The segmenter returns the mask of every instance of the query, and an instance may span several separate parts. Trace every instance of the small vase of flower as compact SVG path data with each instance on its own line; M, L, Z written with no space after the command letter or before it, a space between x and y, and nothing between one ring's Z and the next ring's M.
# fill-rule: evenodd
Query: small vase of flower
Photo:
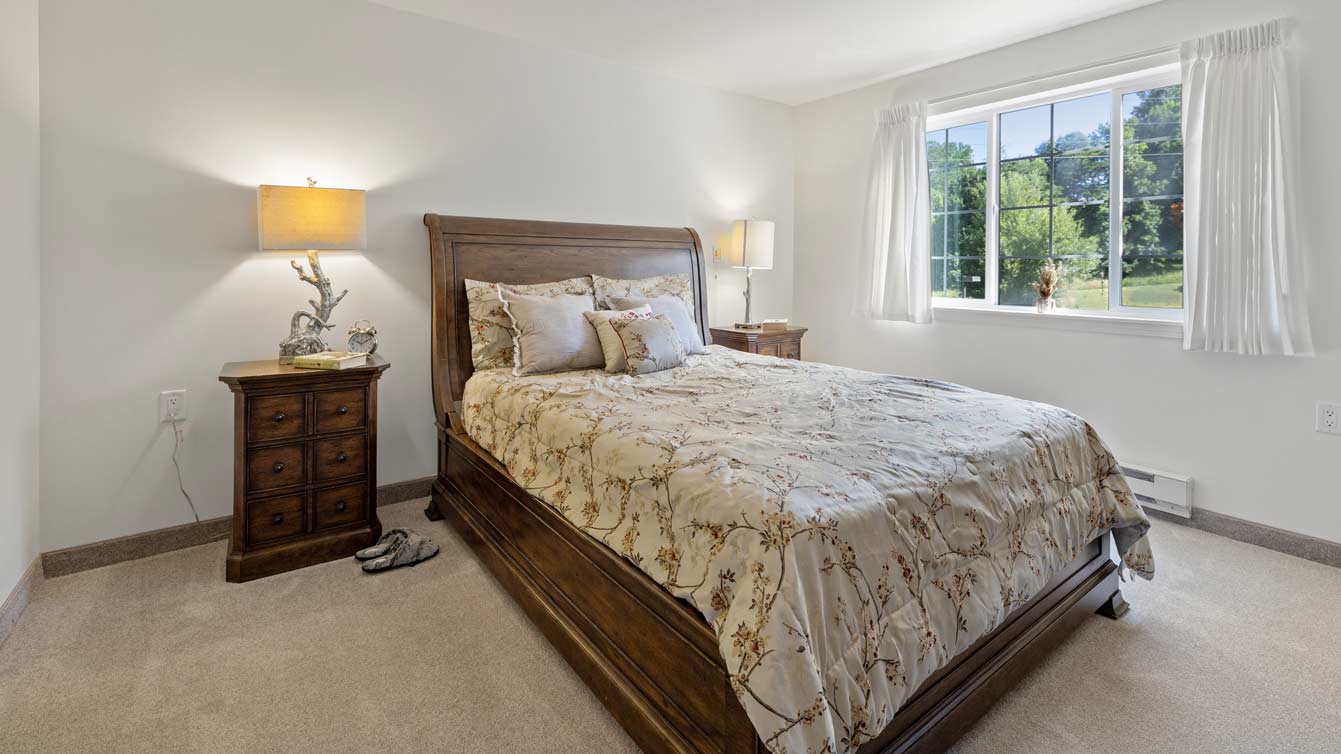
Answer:
M1040 270L1038 282L1033 283L1032 286L1038 294L1038 298L1036 302L1036 311L1041 314L1045 314L1053 312L1057 306L1054 298L1060 279L1060 271L1052 261L1048 261Z

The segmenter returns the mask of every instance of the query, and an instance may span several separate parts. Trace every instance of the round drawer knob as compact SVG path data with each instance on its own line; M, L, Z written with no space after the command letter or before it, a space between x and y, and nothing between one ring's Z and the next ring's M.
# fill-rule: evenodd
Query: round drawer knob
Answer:
M274 420L276 423L280 423L286 420L287 417L285 413L279 412L274 415Z
M280 513L277 513L273 515L271 520L273 525L279 525L283 523L284 519L284 514Z
M273 468L274 473L282 473L285 469L285 465L282 463L276 463Z
M336 456L336 461L340 463L346 462L347 458L346 454L342 452Z
M337 408L336 413L339 415L346 415L348 412L348 407L342 405Z
M338 502L335 508L337 512L344 512L347 508L347 502L342 500Z

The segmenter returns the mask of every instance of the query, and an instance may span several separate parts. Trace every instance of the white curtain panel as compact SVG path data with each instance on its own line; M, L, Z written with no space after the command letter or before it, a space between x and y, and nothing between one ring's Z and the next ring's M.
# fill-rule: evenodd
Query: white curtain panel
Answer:
M877 127L873 151L865 223L854 306L855 314L866 318L927 323L932 321L930 266L930 208L926 137L926 103L911 103L883 109L877 113Z
M1181 46L1185 156L1185 318L1184 345L1185 349L1254 354L1312 355L1306 300L1306 253L1299 223L1299 152L1295 92L1290 74L1283 24L1275 22L1223 32L1185 43Z

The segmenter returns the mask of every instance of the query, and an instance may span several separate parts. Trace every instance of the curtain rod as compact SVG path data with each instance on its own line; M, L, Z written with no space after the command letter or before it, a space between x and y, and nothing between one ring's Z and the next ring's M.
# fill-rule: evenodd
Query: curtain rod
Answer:
M936 105L1010 89L1015 87L1068 76L1110 66L1178 52L1179 46L1171 45L1102 61L1048 74L1040 77L1032 77L989 87L930 100L927 105Z

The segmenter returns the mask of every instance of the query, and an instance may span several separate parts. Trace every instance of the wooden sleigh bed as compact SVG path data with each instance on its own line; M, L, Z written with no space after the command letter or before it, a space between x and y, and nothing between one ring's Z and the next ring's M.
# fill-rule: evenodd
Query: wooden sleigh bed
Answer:
M692 606L676 598L610 548L575 527L555 509L519 488L502 465L465 435L458 413L465 383L473 371L463 279L532 284L591 274L628 279L687 272L694 282L697 321L708 343L705 270L700 240L693 229L596 225L426 215L432 263L432 382L439 441L438 470L428 516L446 518L642 749L650 754L751 754L764 749L732 690L712 629ZM942 752L1053 647L1095 611L1117 618L1125 611L1108 533L1095 540L1028 603L925 682L878 737L859 748L862 754Z

